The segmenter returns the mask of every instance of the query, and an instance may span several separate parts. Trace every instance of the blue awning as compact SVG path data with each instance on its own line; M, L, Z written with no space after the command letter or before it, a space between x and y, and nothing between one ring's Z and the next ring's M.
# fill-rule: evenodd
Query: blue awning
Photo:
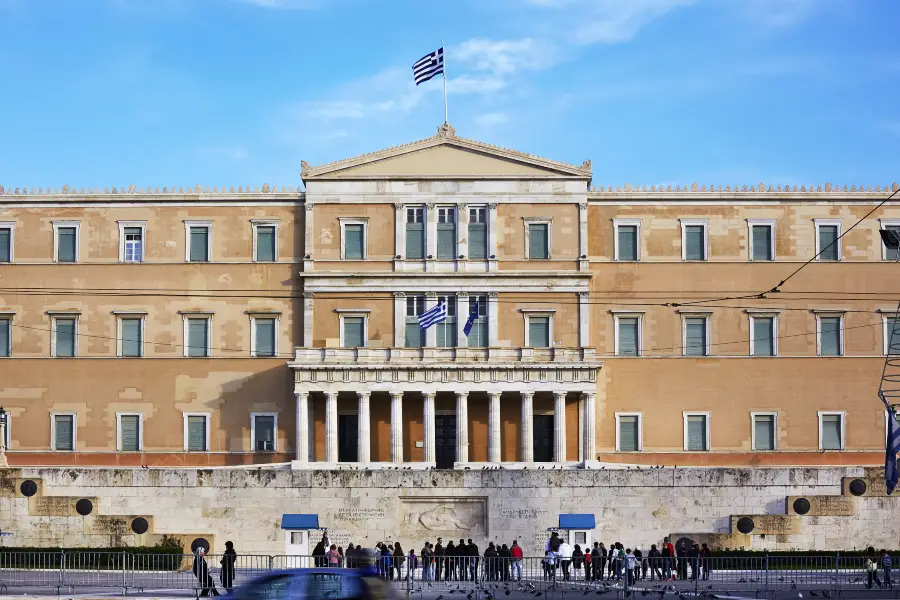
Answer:
M283 514L281 524L281 528L285 530L302 530L319 529L318 514Z
M567 530L590 530L595 529L596 525L595 516L594 514L559 514L559 528Z

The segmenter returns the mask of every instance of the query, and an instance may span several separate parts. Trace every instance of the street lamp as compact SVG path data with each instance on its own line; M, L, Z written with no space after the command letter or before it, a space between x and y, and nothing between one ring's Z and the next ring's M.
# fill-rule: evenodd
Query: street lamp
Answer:
M0 468L8 468L8 462L6 456L6 448L8 420L8 414L2 406L0 406Z

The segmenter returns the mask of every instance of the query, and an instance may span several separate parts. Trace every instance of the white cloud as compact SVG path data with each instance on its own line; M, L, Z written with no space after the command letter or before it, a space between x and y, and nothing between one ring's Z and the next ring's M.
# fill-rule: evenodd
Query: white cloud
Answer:
M556 63L558 53L552 42L530 38L507 40L492 40L480 38L474 38L465 42L455 49L451 56L474 70L491 72L502 75L513 74L519 71L547 68Z
M507 122L508 118L507 114L502 112L493 112L480 115L475 120L476 124L482 127L489 127L499 125Z

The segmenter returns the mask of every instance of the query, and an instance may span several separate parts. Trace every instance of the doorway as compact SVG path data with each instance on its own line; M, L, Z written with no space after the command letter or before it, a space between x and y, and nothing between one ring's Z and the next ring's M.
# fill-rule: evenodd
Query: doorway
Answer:
M535 462L554 462L554 415L543 415L537 414L533 416L533 456Z
M358 462L358 425L359 419L357 414L338 414L338 462Z
M457 420L456 415L445 415L439 414L435 416L435 447L436 469L453 469L456 461L456 436Z

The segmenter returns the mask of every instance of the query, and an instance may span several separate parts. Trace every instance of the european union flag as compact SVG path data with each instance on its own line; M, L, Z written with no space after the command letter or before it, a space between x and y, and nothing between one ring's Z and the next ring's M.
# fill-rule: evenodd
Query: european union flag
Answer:
M479 303L477 297L476 300L471 306L470 313L467 320L463 330L465 336L468 337L474 325L475 320L479 317Z
M898 483L898 473L897 454L900 453L900 424L893 409L882 396L884 402L888 413L888 422L886 443L885 476L886 490L888 495L891 495Z

